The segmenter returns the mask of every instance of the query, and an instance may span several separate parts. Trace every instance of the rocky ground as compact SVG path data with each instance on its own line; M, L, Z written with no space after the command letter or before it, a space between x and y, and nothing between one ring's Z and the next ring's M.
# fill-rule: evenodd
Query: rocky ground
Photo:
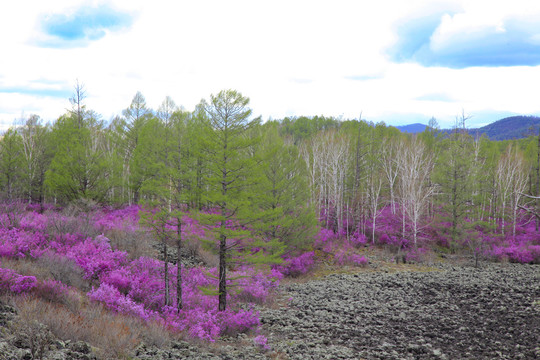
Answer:
M460 266L445 266L417 271L381 271L334 275L301 284L290 284L284 290L290 298L288 307L262 310L262 321L276 352L286 354L289 359L540 359L540 265L489 264L480 269Z
M335 274L289 282L282 286L279 300L274 305L259 308L262 324L262 333L268 337L271 350L263 352L255 347L250 337L242 333L237 339L227 339L211 346L184 342L175 342L165 350L141 344L132 355L135 359L375 359L540 359L540 265L485 264L479 269L468 266L446 264L435 267L407 266L375 266L349 274ZM0 308L0 359L31 359L28 346L9 333L7 323L17 316L12 307L3 304ZM96 357L85 343L53 341L53 347L44 357L50 359L91 359Z

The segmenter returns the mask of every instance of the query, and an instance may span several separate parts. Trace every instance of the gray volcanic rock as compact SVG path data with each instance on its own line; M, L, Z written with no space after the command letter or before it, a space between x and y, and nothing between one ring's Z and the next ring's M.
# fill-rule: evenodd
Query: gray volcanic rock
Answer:
M378 272L349 275L332 275L320 280L299 284L289 285L285 290L292 299L287 308L273 310L260 308L263 327L270 334L269 341L275 350L286 353L291 359L326 358L343 359L536 359L540 354L540 309L537 304L540 299L540 267L536 265L492 264L483 269L447 267L439 271L382 273Z
M282 305L276 308L258 307L262 323L261 330L268 338L271 351L262 351L254 345L250 335L240 334L235 338L221 338L219 347L179 341L164 348L140 344L133 353L133 359L398 359L540 359L540 265L490 264L480 269L445 265L434 271L397 272L367 271L354 274L331 275L317 280L281 286ZM17 317L15 310L0 300L0 360L32 358L26 343L17 341L17 336L9 332L9 323ZM45 359L97 359L89 345L82 342L64 342L54 339Z

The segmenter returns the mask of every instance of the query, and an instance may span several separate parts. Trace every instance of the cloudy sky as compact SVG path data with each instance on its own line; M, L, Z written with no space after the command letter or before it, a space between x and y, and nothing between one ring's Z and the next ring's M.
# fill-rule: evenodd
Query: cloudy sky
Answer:
M4 129L16 119L37 113L46 121L52 121L65 112L76 81L83 83L87 92L87 106L109 120L127 107L138 90L144 95L149 107L157 108L166 96L171 96L176 103L190 110L202 99L223 89L234 88L250 98L252 110L264 119L306 115L322 115L357 119L361 112L363 119L395 125L419 122L425 124L433 115L443 127L451 127L457 115L463 111L470 116L469 127L480 126L514 114L540 115L540 0L403 1L399 0L359 1L203 0L193 1L129 0L125 1L19 0L0 4L0 129Z

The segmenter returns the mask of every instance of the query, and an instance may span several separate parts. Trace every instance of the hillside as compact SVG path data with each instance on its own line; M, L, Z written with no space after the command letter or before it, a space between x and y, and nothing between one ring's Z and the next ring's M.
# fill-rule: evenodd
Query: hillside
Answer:
M483 127L476 129L469 129L470 133L473 134L477 132L480 134L485 134L490 140L503 140L516 139L538 134L540 127L540 117L530 116L514 116L499 120Z
M478 135L480 136L484 134L491 140L506 140L524 138L533 135L537 135L540 129L540 117L532 116L515 116L511 117L508 117L479 128L472 128L468 129L469 133L474 136ZM427 126L423 124L416 123L402 126L396 126L401 132L408 133L416 133L423 132ZM443 129L442 133L448 133L452 131L452 129Z
M415 123L414 124L410 124L401 126L396 126L401 132L410 133L417 133L422 132L425 130L426 126L425 124Z

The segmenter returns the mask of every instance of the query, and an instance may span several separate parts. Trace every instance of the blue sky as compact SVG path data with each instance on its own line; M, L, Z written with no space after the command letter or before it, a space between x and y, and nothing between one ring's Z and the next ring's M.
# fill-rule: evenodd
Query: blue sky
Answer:
M106 4L100 5L88 5L82 4L69 13L64 12L52 13L44 16L38 19L38 24L42 33L48 37L38 40L35 44L39 47L65 48L82 47L89 46L91 42L100 40L107 35L107 32L113 32L128 28L132 25L133 19L129 13L112 8Z
M0 59L0 130L9 127L14 120L37 113L46 121L53 121L65 112L77 80L86 86L88 107L109 120L128 106L136 92L141 91L150 107L157 109L166 96L171 96L176 103L190 110L202 99L223 89L234 88L249 96L254 114L275 119L287 116L320 115L364 119L396 125L418 122L426 123L433 115L443 127L450 127L463 109L471 118L468 125L474 128L513 114L540 115L540 103L535 89L540 80L540 2L535 0L491 1L421 1L383 0L375 2L338 0L254 1L250 0L152 1L51 0L45 1L24 0L0 6L0 38L3 50Z

